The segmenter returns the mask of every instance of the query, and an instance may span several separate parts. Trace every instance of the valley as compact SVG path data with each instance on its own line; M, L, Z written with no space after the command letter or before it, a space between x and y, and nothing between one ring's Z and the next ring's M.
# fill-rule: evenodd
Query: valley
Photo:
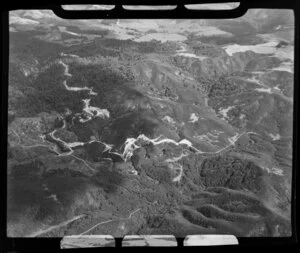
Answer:
M7 181L8 190L7 233L9 237L60 237L66 235L86 235L107 234L119 237L129 234L143 235L148 234L183 236L197 234L232 234L245 237L291 236L291 205L293 114L293 62L294 58L293 17L287 10L257 10L253 9L236 20L62 20L47 10L18 10L10 13L10 25Z

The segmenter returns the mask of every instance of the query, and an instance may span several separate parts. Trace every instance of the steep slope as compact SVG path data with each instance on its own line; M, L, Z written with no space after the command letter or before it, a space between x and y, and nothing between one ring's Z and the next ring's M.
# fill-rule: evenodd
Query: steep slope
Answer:
M275 21L282 11L254 11L255 17L251 18L250 12L240 19L221 22L202 20L98 20L67 21L54 17L47 11L18 11L11 14L10 51L8 153L8 236L62 236L66 234L108 234L122 236L128 233L183 235L205 233L228 233L240 236L289 236L291 232L290 216L292 157L293 77L293 40L282 40L277 32L291 30L288 16ZM23 19L36 20L35 26Z

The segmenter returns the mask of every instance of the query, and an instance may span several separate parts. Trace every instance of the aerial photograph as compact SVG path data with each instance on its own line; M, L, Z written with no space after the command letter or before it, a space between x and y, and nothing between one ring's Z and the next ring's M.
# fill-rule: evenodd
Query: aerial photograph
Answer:
M287 9L250 9L241 17L229 19L64 19L46 10L14 10L9 12L9 36L7 160L7 237L52 237L100 235L107 245L113 245L111 237L122 237L130 235L126 245L131 245L131 240L142 240L140 235L156 235L155 240L162 244L168 241L175 245L172 238L206 234L234 235L238 237L288 237L292 235L291 212L294 73L294 12ZM86 9L96 9L95 5L86 5Z

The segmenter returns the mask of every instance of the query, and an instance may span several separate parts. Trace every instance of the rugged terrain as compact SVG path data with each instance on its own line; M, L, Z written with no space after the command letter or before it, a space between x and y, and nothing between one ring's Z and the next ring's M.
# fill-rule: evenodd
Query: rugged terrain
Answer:
M108 234L119 237L128 234L172 234L176 236L217 233L241 236L288 236L292 233L290 224L292 156L294 23L293 13L286 10L249 10L245 16L234 20L62 20L49 11L20 11L10 12L8 147L8 236L29 237L38 236L47 237L77 234Z

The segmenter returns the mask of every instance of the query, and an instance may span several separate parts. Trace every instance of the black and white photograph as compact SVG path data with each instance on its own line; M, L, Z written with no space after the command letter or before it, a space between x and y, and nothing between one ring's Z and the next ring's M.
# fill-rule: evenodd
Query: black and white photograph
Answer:
M189 237L184 243L193 245L197 235L217 235L221 238L242 237L290 237L292 233L291 209L292 193L294 67L294 41L295 19L293 10L253 8L240 17L224 19L123 19L63 19L49 9L22 9L9 11L8 121L7 140L7 237L33 238L68 237L61 243L65 249L81 244L114 246L113 238L128 237L123 245L177 245L175 237ZM108 9L111 6L86 5L82 6L71 5L62 7L67 10L83 9L87 10ZM235 8L235 3L226 3L225 8ZM99 234L102 242L95 242Z

